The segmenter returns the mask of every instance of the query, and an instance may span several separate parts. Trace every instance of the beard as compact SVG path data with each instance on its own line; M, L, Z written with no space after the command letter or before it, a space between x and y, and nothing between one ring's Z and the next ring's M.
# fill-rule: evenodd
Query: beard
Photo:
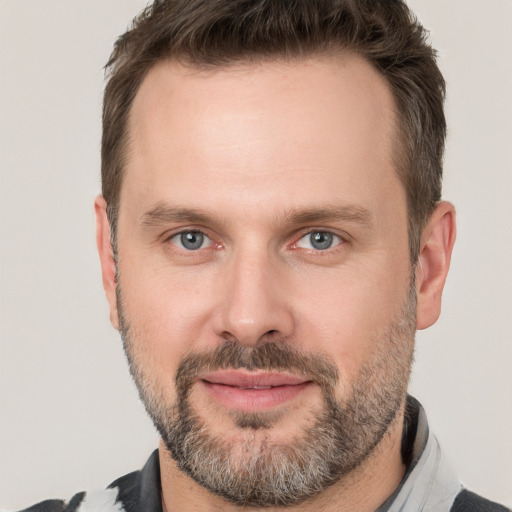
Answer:
M253 347L246 347L232 341L224 341L212 350L187 355L179 363L175 377L176 401L171 403L166 402L164 390L137 358L136 339L132 339L129 319L123 314L121 288L117 287L120 330L131 373L145 407L177 467L206 489L236 505L262 508L296 505L318 494L341 480L364 462L382 440L404 406L412 362L416 319L416 296L413 278L403 305L388 327L372 339L373 354L351 382L340 382L345 391L343 400L337 395L340 379L338 368L325 354L300 352L284 341L269 341ZM322 396L321 404L308 410L310 420L293 439L280 443L272 439L272 429L287 411L271 411L259 413L231 412L230 416L237 430L243 433L243 439L233 443L226 435L214 433L208 425L208 418L204 418L194 409L190 395L197 376L203 372L242 368L249 370L286 371L309 379L319 386Z

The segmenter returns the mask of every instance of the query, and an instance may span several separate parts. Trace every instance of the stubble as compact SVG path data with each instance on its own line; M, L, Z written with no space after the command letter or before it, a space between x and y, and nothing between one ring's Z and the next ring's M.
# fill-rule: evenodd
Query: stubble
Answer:
M349 390L343 401L336 393L341 379L337 367L323 354L301 353L283 341L269 341L249 349L232 341L223 341L214 350L187 355L179 364L175 377L176 399L175 403L166 403L161 385L153 379L137 357L137 340L131 337L130 320L123 314L121 288L117 287L120 329L131 372L145 406L166 447L180 469L208 490L234 504L262 507L295 505L311 498L342 479L365 461L387 433L404 404L413 356L416 309L415 287L413 278L404 304L385 331L374 337L374 354L351 383L345 383ZM285 371L308 378L320 387L322 398L321 404L307 410L310 420L300 433L284 444L273 440L272 429L282 419L279 412L254 413L232 412L231 417L235 428L242 432L244 441L235 444L221 434L214 433L208 424L208 420L195 410L190 395L195 380L201 372L241 368L248 370Z

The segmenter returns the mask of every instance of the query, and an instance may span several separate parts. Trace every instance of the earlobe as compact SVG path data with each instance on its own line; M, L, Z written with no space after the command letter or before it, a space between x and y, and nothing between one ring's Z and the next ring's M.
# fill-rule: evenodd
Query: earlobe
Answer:
M417 329L424 329L435 323L439 317L441 310L441 300L443 290L450 264L452 251L454 245L456 233L455 208L451 203L442 201L436 208L422 234L420 252L416 274L417 308Z
M96 229L96 241L101 264L103 284L109 305L110 313L110 320L114 328L119 329L119 322L117 309L116 286L116 266L111 241L110 225L106 210L107 204L102 196L98 196L95 201Z

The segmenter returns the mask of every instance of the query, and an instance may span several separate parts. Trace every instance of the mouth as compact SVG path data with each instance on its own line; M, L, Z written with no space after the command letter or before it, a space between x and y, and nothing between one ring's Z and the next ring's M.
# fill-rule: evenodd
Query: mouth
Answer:
M289 402L305 392L313 383L312 381L301 377L284 373L262 372L239 370L226 370L200 375L197 381L212 399L230 409L246 412L258 412L268 410Z

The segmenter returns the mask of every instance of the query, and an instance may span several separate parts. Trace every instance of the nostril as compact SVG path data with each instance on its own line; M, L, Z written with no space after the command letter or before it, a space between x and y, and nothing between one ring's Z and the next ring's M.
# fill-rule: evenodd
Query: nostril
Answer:
M272 330L268 330L262 337L270 341L270 340L274 340L279 337L281 336L279 330L273 329Z
M224 331L221 336L225 341L233 343L238 343L236 336L235 336L231 333L227 331Z

